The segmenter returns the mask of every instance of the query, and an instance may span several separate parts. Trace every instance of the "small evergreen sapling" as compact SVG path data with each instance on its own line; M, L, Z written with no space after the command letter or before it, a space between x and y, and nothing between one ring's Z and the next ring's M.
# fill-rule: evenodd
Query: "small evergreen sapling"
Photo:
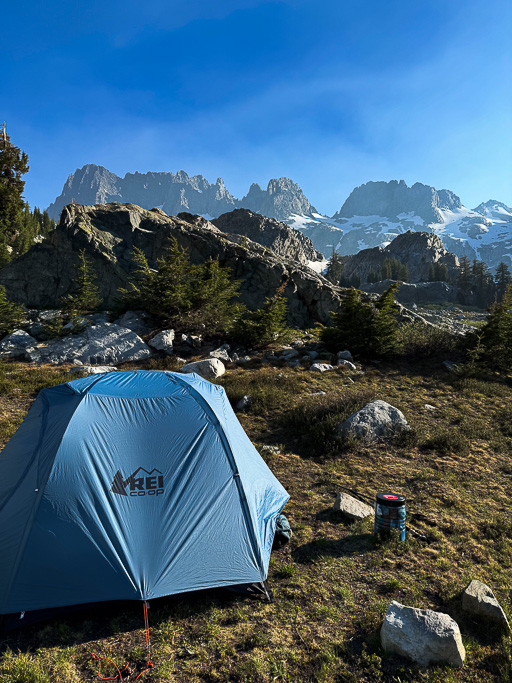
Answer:
M61 305L63 313L73 318L79 315L83 315L91 313L97 309L102 302L98 287L95 283L96 277L93 267L90 260L83 249L79 252L79 260L76 279L73 286L73 291L61 300Z
M20 305L9 300L4 286L0 286L0 338L14 331L23 319L24 315L23 307Z

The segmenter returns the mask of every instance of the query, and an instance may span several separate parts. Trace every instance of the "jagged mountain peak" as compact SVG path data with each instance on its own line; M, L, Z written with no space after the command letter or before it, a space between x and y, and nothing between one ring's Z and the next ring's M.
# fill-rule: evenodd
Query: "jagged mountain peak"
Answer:
M417 182L410 187L403 181L392 180L390 181L370 181L355 188L344 203L338 213L333 216L334 220L349 218L356 216L381 216L390 220L399 218L402 214L410 214L419 218L427 223L436 223L442 221L442 215L439 210L444 209L451 210L462 207L459 197L449 190L437 190L430 186Z

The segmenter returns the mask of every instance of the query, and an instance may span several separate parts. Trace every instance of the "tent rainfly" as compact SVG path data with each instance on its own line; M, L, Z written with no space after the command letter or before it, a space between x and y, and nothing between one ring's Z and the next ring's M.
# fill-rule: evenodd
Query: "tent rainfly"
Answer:
M0 455L0 615L111 600L145 600L199 589L265 582L277 519L289 496L257 452L237 420L223 389L195 375L158 371L119 371L75 380L41 391L21 426Z

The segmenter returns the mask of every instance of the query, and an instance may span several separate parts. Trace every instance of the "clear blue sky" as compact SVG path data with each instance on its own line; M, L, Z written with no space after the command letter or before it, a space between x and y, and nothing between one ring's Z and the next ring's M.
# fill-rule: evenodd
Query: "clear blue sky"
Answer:
M355 186L370 180L402 179L454 190L469 208L493 197L512 206L512 4L507 0L183 0L75 0L22 0L3 3L0 27L0 121L6 120L12 142L28 152L31 170L26 177L26 199L44 208L59 194L68 175L86 163L100 164L119 175L136 171L179 171L202 174L212 182L220 175L234 196L243 197L252 181L265 187L270 177L290 176L322 213L333 214Z

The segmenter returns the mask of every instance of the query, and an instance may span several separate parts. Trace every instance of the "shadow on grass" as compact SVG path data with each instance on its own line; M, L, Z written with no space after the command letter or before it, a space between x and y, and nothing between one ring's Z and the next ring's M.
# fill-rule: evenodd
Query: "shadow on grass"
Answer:
M140 631L144 628L143 605L142 601L114 601L92 605L72 606L67 613L40 614L38 620L23 624L15 624L20 615L6 615L0 626L0 655L9 649L16 652L29 652L41 647L68 647L90 643L124 634L130 634L139 645ZM179 595L155 599L148 602L150 627L158 629L161 624L168 621L180 622L185 619L204 616L214 607L227 607L242 600L258 599L221 589L211 589ZM26 613L28 621L32 615Z
M369 533L356 533L337 541L323 538L304 544L292 550L292 556L294 561L301 564L310 564L324 557L349 557L353 555L358 555L369 552L375 548L375 538L373 534Z

